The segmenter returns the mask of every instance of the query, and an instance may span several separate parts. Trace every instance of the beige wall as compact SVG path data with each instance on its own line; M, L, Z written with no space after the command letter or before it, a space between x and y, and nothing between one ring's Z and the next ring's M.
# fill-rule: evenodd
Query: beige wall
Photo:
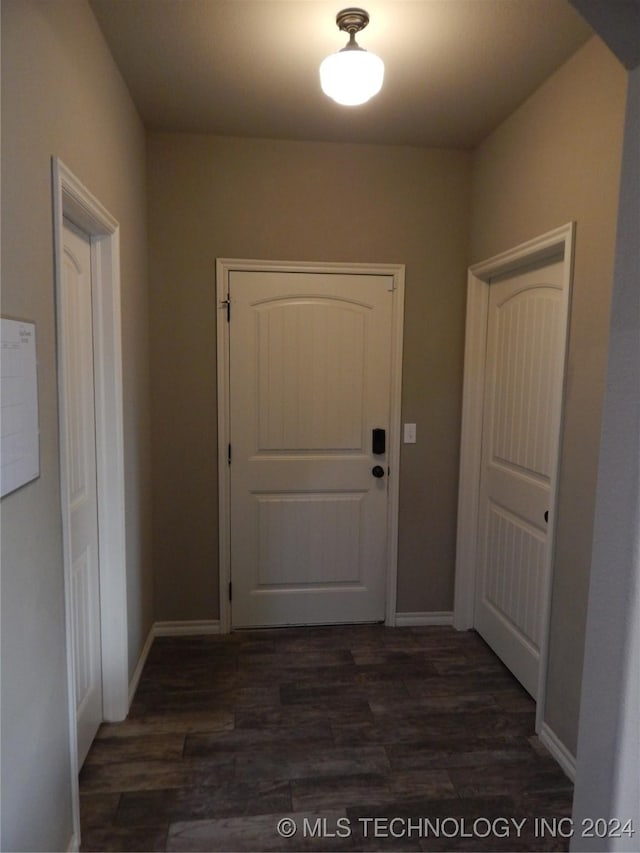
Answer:
M152 620L150 561L150 458L149 447L145 160L144 130L87 4L73 0L4 0L2 7L2 313L34 320L37 328L41 478L2 500L2 850L65 850L72 831L70 785L63 577L59 485L51 182L51 156L58 155L121 223L121 243L126 493L126 531L130 670L135 664Z
M596 813L610 819L622 814L636 827L640 826L640 741L638 734L638 705L640 694L640 473L637 462L640 457L640 193L640 59L639 63L629 75L610 334L610 342L599 467L585 652L585 662L580 717L574 811L574 826ZM601 850L602 840L574 839L574 850ZM638 847L637 839L626 838L626 850Z
M477 149L474 158L471 234L471 262L480 261L574 219L577 225L567 382L564 417L552 605L549 667L545 721L575 755L580 692L602 405L606 362L626 84L625 71L597 38L593 38Z
M417 423L418 444L402 447L398 603L399 611L450 611L452 602L467 251L470 157L469 153L392 147L238 139L150 133L148 145L150 266L152 307L154 534L157 620L210 619L218 617L216 437L215 257L358 262L406 263L405 343L402 418Z

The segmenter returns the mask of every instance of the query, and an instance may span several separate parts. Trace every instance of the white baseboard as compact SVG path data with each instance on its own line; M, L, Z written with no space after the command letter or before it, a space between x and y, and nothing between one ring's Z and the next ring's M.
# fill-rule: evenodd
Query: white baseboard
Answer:
M173 621L155 622L153 628L154 636L171 636L194 635L207 635L220 633L220 624L219 620L191 620L189 621Z
M128 703L130 707L141 677L143 669L152 645L155 634L155 625L152 625L142 649L137 663L129 683L128 694Z
M547 723L543 723L539 733L539 739L549 751L572 782L575 782L576 772L576 759L572 754L548 725Z
M441 611L439 612L410 612L396 613L395 626L398 627L423 626L444 625L449 626L453 624L453 612L447 611Z

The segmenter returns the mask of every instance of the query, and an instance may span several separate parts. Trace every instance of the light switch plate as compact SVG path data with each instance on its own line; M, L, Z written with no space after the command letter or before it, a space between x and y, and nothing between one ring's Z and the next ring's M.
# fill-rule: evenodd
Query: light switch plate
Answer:
M404 423L404 443L407 444L416 443L416 423Z

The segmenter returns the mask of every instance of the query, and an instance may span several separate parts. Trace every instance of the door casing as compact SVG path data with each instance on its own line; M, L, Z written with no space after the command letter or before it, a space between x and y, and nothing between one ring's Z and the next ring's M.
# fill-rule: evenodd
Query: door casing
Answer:
M119 224L102 205L58 158L52 158L54 254L58 352L57 365L59 396L64 393L64 367L61 348L61 309L60 302L63 250L63 222L65 218L89 235L91 243L92 304L96 432L96 452L100 579L101 646L103 669L103 720L120 721L127 716L129 704L124 484L123 417L119 254ZM76 705L73 652L73 626L71 592L70 518L66 501L68 461L66 452L67 428L63 405L59 405L59 445L65 598L71 789L75 843L80 844L78 761L76 734Z
M230 259L217 259L216 274L217 321L218 490L220 633L228 633L231 629L231 611L229 597L229 585L231 577L230 526L230 474L228 460L228 449L231 441L229 420L230 402L229 371L229 323L227 319L230 274L235 271L305 272L393 276L393 290L389 442L389 462L390 466L387 529L385 620L386 626L394 626L396 618L398 527L402 368L403 322L404 318L404 265L323 263Z
M575 223L571 222L512 249L469 268L468 281L459 488L456 553L454 611L454 627L461 631L474 627L474 615L479 509L486 349L490 280L497 276L537 262L562 256L564 264L563 278L566 318L563 382L560 410L555 413L552 450L553 468L550 501L550 527L547 545L547 570L543 593L543 618L536 714L536 732L540 731L544 718L545 692L548 657L549 621L557 513L558 474L566 379L566 360L575 232Z

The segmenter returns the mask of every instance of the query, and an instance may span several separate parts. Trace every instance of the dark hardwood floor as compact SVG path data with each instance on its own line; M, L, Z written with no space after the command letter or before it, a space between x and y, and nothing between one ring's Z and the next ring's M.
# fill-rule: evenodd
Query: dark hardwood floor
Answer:
M224 636L156 638L126 722L102 726L80 774L82 849L88 851L470 850L566 850L569 840L554 832L571 813L572 784L534 735L534 703L475 632L460 633L446 627L388 629L377 625L239 632Z

